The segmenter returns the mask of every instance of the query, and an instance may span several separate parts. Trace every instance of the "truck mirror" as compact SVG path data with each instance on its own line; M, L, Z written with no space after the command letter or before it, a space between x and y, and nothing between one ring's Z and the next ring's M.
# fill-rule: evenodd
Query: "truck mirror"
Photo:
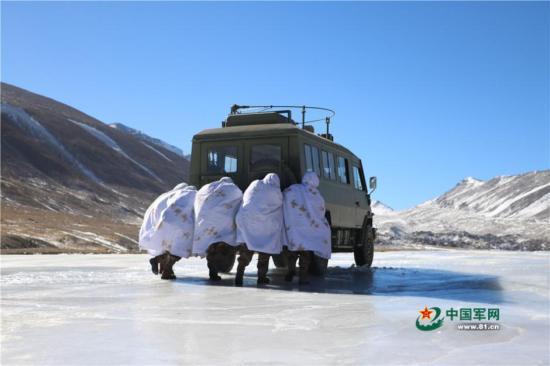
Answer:
M372 192L373 191L376 189L377 185L377 177L375 176L369 178L369 186Z

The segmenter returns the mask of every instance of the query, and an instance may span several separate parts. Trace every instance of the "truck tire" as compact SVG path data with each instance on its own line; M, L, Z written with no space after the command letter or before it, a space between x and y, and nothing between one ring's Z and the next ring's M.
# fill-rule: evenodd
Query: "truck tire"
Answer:
M272 255L273 262L276 268L286 268L288 265L288 261L286 256L283 251L283 253L276 255Z
M362 266L371 267L373 259L374 251L374 245L375 233L373 227L367 223L373 221L366 218L361 231L361 241L354 249L354 254L355 264L358 266Z
M311 253L312 258L310 262L309 273L315 276L318 276L323 277L326 273L328 265L328 259L323 258Z
M227 245L228 248L224 250L222 260L221 259L218 265L219 265L219 271L223 273L229 273L232 269L234 265L236 258L236 251L231 246Z

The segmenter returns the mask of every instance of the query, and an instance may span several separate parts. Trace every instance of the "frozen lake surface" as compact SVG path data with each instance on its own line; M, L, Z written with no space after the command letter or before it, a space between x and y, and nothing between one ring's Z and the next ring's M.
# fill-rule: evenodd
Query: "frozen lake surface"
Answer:
M163 281L150 273L146 255L69 255L1 256L1 278L2 302L1 365L184 364L220 364L224 365L293 364L311 365L358 364L501 364L548 365L550 361L549 278L550 252L498 252L456 250L410 251L376 253L372 271L353 267L353 254L334 254L327 276L302 287L284 282L284 270L270 269L271 285L256 287L255 261L247 268L244 288L233 288L233 274L223 276L223 281L215 285L209 283L206 262L200 259L182 260L175 267L177 281ZM439 329L427 332L416 329L415 322L424 306L441 308L443 312L451 308L499 308L499 331L463 331L456 329L459 321L446 318Z

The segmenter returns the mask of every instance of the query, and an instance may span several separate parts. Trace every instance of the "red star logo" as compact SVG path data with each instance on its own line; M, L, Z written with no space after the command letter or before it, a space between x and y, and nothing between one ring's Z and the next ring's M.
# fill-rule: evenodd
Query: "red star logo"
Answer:
M429 310L426 305L424 309L424 310L419 311L419 312L422 316L421 320L422 319L426 319L424 318L431 319L431 313L434 311Z

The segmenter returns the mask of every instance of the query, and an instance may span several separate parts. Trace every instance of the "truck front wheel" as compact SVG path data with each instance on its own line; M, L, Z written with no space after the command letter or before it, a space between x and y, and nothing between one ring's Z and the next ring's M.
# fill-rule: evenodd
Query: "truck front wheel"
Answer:
M374 247L375 231L372 226L365 223L361 232L361 241L354 249L354 256L355 262L357 266L364 266L371 267L373 259L374 251Z

